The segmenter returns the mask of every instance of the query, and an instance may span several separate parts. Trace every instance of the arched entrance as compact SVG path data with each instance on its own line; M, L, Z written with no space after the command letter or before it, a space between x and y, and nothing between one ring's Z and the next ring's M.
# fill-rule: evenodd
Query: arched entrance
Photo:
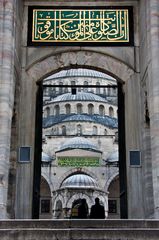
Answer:
M122 209L122 217L125 216L126 218L127 211L126 207L127 203L126 194L126 182L125 178L122 182L122 189L124 188L123 192L124 192L123 196L125 197L123 207L124 205L124 209ZM52 111L53 113L53 107L52 107L48 105L47 106L46 108L45 106L44 113L46 115L46 119L50 118L49 117L46 110L46 114L45 112L45 109L47 110L49 107L51 113ZM56 102L55 107L57 107L58 105L59 111L57 115L57 112L54 113L56 117L60 117L61 108ZM124 165L125 161L125 159L122 163L121 173L120 174L122 178L127 176L121 175L123 174L123 170L125 167ZM102 111L104 108L104 106L99 104L99 116L105 117L105 113L102 113L101 115L100 107L103 107ZM37 169L39 168L39 164L37 164L36 168L35 166L36 171L34 177L36 178L36 182L38 178ZM33 203L37 202L36 203L35 206L36 208L38 205L38 197L36 202L36 195L36 194L34 194L34 199ZM124 126L121 127L122 131L122 140L125 137L123 133ZM71 141L76 141L80 139L81 142L81 138L78 137L76 140L74 138L74 140L72 139ZM78 103L77 106L77 114L81 115L81 111L80 114L78 111ZM60 147L60 140L61 139L57 140ZM62 83L62 87L64 88L65 86L63 82ZM53 86L57 88L59 88L60 89L58 85ZM41 141L38 141L37 146L38 149L39 143ZM122 159L124 156L124 152L122 152ZM55 147L56 143L54 143L52 147ZM47 98L45 92L45 99ZM109 112L109 110L107 114L110 116ZM123 141L122 143L122 150L123 148ZM64 135L63 132L62 130L62 135ZM52 85L48 85L51 87L52 87ZM39 99L38 103L38 105L40 101ZM40 132L40 129L37 131ZM48 142L49 140L50 139L46 140ZM120 199L123 201L123 198ZM62 128L63 130L63 126L62 124ZM39 115L38 120L40 117ZM120 105L123 106L123 105L124 104ZM50 76L49 79L51 78ZM64 97L63 94L62 96ZM38 122L39 124L39 119ZM123 120L122 123L124 122ZM38 185L36 188L37 189ZM44 84L43 86L45 86ZM46 86L48 86L47 84ZM49 134L48 132L47 134ZM40 140L40 138L38 139ZM68 85L67 86L68 88ZM106 88L106 85L105 86ZM119 87L118 88L119 90ZM57 89L56 90L57 92ZM99 102L99 99L98 100ZM121 102L121 99L120 100ZM48 103L48 100L47 101ZM120 110L119 111L120 113ZM53 118L53 115L52 116ZM37 125L38 127L38 124ZM120 133L119 134L120 136ZM51 136L50 137L51 139ZM35 185L34 186L35 188ZM38 210L37 211L38 213ZM37 216L36 217L37 219Z
M34 60L27 68L27 75L32 83L33 89L34 89L33 94L35 100L35 93L38 88L38 95L42 95L42 89L40 85L40 81L45 77L54 72L56 72L62 69L74 68L78 68L80 67L85 68L89 68L93 69L110 74L110 75L115 77L118 81L118 85L120 102L121 106L120 105L121 112L118 113L121 118L119 121L122 126L121 128L122 130L121 134L125 135L123 129L125 128L124 119L124 113L128 114L132 109L128 108L128 104L126 102L124 98L128 99L128 93L132 84L134 87L134 80L136 75L132 68L127 65L121 61L117 60L113 57L110 56L105 53L96 52L92 49L89 51L72 51L66 52L65 48L65 52L61 52L51 56L46 56L34 62ZM123 160L121 171L123 170L123 179L124 179L122 184L123 188L121 192L123 197L124 201L126 201L125 194L126 196L126 186L123 184L126 184L126 172L125 149L122 147L125 145L124 139L119 133L121 141L121 150L124 153L120 155ZM126 127L133 128L135 123L136 123L137 119L133 123L133 124L128 121L126 123ZM38 105L40 110L40 101L36 100ZM35 155L35 159L41 158L39 157L37 152L37 155ZM38 138L36 141L38 145L40 144ZM123 217L127 217L126 210ZM131 97L131 101L134 100L132 95ZM39 83L39 86L36 86L36 83ZM124 103L126 103L125 109L124 107ZM124 208L127 204L123 204ZM137 102L133 103L137 105ZM40 124L38 121L39 126L40 128ZM37 116L37 121L39 119ZM132 141L130 141L130 146ZM39 99L39 96L36 98ZM36 143L35 148L36 150ZM34 161L37 162L37 160ZM122 160L119 161L122 162Z
M52 208L51 193L49 185L45 178L42 176L41 175L40 188L40 205L39 218L44 219L48 219L52 217L52 212L51 210Z

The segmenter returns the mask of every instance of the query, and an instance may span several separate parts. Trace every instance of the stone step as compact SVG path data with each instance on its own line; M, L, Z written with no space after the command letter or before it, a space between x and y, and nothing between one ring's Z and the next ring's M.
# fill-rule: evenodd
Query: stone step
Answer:
M39 229L43 228L52 229L56 229L77 228L87 228L114 229L123 229L127 228L134 229L139 228L141 229L152 228L158 229L159 227L159 220L96 220L88 219L72 220L68 219L66 220L61 219L57 220L0 220L0 229L13 229L18 227L19 228L34 228Z
M158 240L159 238L159 229L92 229L58 229L29 229L25 228L27 229L0 229L0 239L3 240Z
M153 220L7 220L3 221L0 221L0 240L159 240L159 221Z

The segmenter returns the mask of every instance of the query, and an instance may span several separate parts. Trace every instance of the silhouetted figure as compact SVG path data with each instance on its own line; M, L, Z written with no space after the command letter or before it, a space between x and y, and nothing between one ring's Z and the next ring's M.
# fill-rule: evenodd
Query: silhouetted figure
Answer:
M99 198L95 198L95 206L94 204L91 208L90 217L92 219L105 219L105 211L104 206L101 205L99 201Z
M88 207L87 206L86 199L82 199L81 202L81 203L78 209L78 218L81 219L86 219L88 215Z

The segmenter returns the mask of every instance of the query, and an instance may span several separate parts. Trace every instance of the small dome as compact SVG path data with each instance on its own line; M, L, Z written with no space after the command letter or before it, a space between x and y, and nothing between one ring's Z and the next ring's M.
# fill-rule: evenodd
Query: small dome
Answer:
M75 94L68 93L60 95L59 96L54 98L53 100L49 102L49 104L52 103L60 102L75 101L89 101L102 102L107 103L107 100L97 95L92 93L82 92L77 92L77 94L73 95Z
M79 69L75 69L63 70L59 72L52 75L45 79L45 81L50 80L59 79L57 78L78 77L83 77L100 78L105 79L113 81L114 80L115 82L115 79L108 75L104 73L97 71L89 69L77 68Z
M59 149L59 151L71 149L82 149L91 150L95 151L100 152L96 145L91 142L87 139L83 137L76 137L72 138L67 141L62 145L61 146Z
M118 162L119 160L119 154L117 149L116 151L112 152L108 158L107 160L109 163L113 162L111 163L115 162Z
M42 162L51 162L52 160L52 158L47 154L43 152L42 153Z
M61 187L62 188L97 188L99 187L96 181L91 177L85 174L76 174L74 175L73 175L67 178L62 182Z

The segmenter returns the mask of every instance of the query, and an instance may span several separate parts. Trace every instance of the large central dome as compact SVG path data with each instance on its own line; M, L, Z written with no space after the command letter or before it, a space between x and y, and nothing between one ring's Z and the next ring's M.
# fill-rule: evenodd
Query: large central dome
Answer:
M59 149L59 151L73 149L80 149L91 150L95 151L100 152L96 145L91 142L87 139L83 137L76 137L72 138L67 141L62 145L61 146Z

